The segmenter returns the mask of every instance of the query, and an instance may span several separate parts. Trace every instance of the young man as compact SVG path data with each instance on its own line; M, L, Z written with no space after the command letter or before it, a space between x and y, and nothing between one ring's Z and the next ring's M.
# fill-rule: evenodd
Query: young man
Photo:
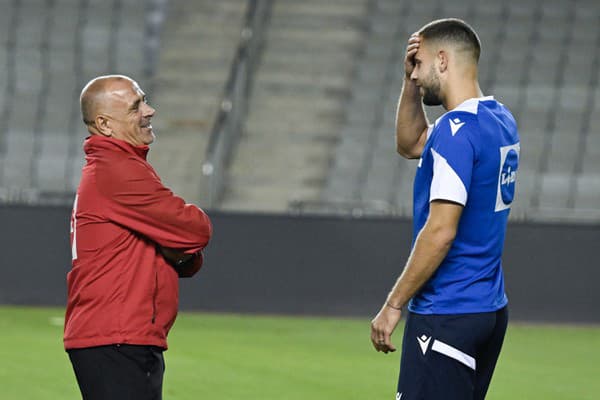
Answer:
M445 19L431 22L409 38L405 61L405 77L397 112L397 150L403 157L419 159L414 186L414 240L411 254L403 271L371 325L371 340L376 350L386 353L396 350L390 338L401 317L402 309L408 303L408 314L404 334L397 399L458 400L484 399L500 352L508 321L507 302L504 287L501 257L509 211L514 195L520 148L515 120L506 107L491 97L483 97L478 82L479 39L471 27L461 20ZM422 105L443 105L447 112L431 126L426 119Z
M164 368L163 352L167 347L167 335L176 318L178 302L178 276L191 276L201 267L202 250L208 243L212 230L208 216L198 207L186 203L164 186L146 158L149 148L155 137L151 123L155 110L147 103L145 95L136 82L125 76L112 75L99 77L89 82L83 90L80 98L83 120L90 134L85 143L86 162L74 204L71 222L72 268L67 277L68 293L64 340L84 400L161 399Z

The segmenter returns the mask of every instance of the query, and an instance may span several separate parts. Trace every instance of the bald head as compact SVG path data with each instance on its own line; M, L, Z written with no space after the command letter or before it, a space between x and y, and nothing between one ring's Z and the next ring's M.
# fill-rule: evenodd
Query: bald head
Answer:
M111 105L109 100L120 90L126 90L133 85L138 85L130 78L123 75L108 75L95 78L88 82L81 92L80 99L80 104L83 122L88 125L92 124L98 114L110 112Z

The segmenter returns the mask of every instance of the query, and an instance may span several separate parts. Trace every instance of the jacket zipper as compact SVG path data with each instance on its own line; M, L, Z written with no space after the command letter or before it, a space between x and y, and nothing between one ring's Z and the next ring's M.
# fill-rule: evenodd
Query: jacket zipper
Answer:
M156 270L155 272L155 285L154 289L152 307L153 305L152 321L151 319L152 324L154 324L156 319L157 309L156 303L157 299L158 285L158 274Z

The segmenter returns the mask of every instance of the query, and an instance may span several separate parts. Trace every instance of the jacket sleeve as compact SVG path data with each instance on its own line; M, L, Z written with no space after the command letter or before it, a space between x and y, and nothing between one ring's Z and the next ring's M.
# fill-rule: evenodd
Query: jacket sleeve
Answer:
M112 221L144 236L161 246L180 250L189 253L194 253L203 249L209 242L212 232L212 225L207 215L198 207L192 204L186 204L183 199L173 194L171 190L165 187L152 169L139 160L128 158L111 165L105 165L103 173L96 174L99 193L106 199L106 217Z

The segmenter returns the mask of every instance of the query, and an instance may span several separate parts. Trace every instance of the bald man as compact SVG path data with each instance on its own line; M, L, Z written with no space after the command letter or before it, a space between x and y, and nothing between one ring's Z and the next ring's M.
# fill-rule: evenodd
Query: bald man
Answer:
M379 312L371 323L371 339L375 350L387 353L396 350L390 338L401 317L403 308L409 305L404 334L397 399L408 400L477 400L485 398L502 345L508 321L507 298L505 294L501 258L508 216L514 196L520 149L519 138L515 121L509 110L491 96L483 97L478 81L478 62L481 48L479 38L470 26L458 19L445 19L430 22L409 38L405 59L405 77L396 115L396 150L404 157L419 160L414 185L414 241L409 259ZM422 105L441 105L448 111L433 124L428 122Z
M91 134L99 135L116 138L136 146L149 145L154 141L155 136L150 123L156 111L146 101L145 94L136 82L125 76L114 75L101 77L94 79L87 84L82 91L80 98L81 109L83 120Z
M68 297L65 321L64 346L69 355L84 400L109 399L161 399L164 368L163 351L167 349L167 335L176 318L178 302L178 278L191 276L200 269L202 262L202 249L208 244L212 231L210 220L202 210L178 197L162 184L161 180L145 158L155 137L151 123L155 111L147 102L146 96L137 83L126 76L112 75L95 78L83 88L80 99L83 120L90 134L84 144L86 161L74 203L71 221L72 270L67 275Z

